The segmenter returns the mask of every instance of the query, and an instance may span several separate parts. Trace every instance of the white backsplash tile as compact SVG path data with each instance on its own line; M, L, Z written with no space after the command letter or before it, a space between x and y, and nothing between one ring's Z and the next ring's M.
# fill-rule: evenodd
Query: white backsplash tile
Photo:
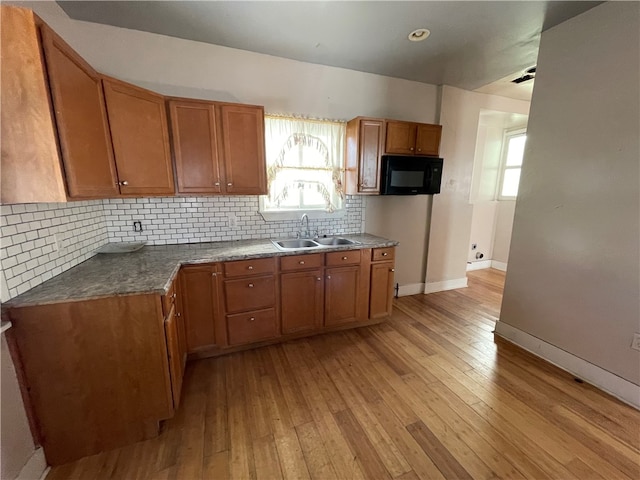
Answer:
M152 245L282 237L294 236L300 228L299 221L267 222L258 214L258 196L217 196L180 198L172 197L98 200L62 203L0 205L0 300L4 302L34 287L91 257L96 249L108 242L131 241L144 241ZM341 218L309 221L311 231L317 230L322 234L362 233L365 213L365 199L359 196L346 196L347 213ZM141 221L143 230L139 233L133 231L133 221ZM235 216L236 227L228 227L230 213Z

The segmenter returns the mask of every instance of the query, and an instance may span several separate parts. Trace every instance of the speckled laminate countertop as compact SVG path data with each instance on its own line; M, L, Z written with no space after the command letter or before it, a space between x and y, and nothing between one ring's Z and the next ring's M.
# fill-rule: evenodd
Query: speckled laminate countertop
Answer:
M285 251L278 250L269 240L249 240L158 246L146 246L137 252L118 254L98 254L80 264L7 302L4 307L33 306L47 304L86 300L117 295L147 294L152 293L165 294L179 269L183 265L239 260L254 258L370 248L396 246L398 242L367 234L341 235L359 244L341 246Z

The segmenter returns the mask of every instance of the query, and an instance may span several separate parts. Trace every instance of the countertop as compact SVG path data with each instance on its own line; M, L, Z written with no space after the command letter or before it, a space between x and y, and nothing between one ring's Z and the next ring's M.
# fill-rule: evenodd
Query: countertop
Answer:
M137 252L118 254L98 254L80 264L12 299L4 307L14 307L31 306L85 300L118 295L153 294L165 294L181 266L275 256L297 255L297 254L396 246L398 242L368 234L340 235L359 243L354 245L325 247L312 250L305 249L301 250L282 251L278 249L268 240L247 240L159 246L146 246Z

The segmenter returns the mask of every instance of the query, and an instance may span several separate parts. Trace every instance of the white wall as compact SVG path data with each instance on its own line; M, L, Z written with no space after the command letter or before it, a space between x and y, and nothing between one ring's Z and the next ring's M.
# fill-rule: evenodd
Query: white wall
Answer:
M441 195L434 195L429 239L425 291L430 291L466 285L466 271L473 210L473 206L470 201L472 178L480 114L483 109L504 112L511 112L526 115L529 109L529 102L467 91L444 85L442 92L440 122L443 126L441 153L445 160L443 174Z
M497 201L493 242L492 260L503 264L507 264L510 250L515 208L517 202L513 200Z
M640 4L636 2L606 2L542 34L519 197L516 207L507 277L499 326L505 324L635 385L640 385L640 352L630 349L634 332L640 332L640 143Z
M4 332L1 339L1 356L0 360L1 372L1 426L0 444L1 448L0 478L9 480L17 477L23 467L31 457L35 449L18 385L14 367L10 357Z

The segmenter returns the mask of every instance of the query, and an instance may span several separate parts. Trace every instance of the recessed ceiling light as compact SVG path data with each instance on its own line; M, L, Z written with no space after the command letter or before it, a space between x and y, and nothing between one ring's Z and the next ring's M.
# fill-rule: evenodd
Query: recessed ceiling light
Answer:
M422 41L429 37L430 33L429 29L421 28L413 31L408 35L408 39L411 41L415 42Z

